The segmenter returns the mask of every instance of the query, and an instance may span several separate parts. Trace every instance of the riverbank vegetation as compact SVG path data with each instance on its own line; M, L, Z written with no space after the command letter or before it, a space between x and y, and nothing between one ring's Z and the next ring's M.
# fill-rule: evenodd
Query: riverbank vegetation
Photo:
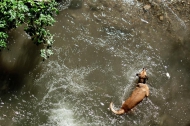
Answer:
M42 45L43 47L40 52L42 58L47 59L50 55L54 54L53 53L50 47L53 45L54 39L53 41L53 36L49 31L47 28L48 26L52 26L55 21L53 17L58 11L56 8L57 7L57 3L55 0L51 0L51 2L46 1L46 2L41 1L27 0L4 0L4 1L0 3L0 50L7 48L8 48L8 40L7 42L8 37L8 33L11 29L15 29L19 26L24 24L25 28L23 30L26 32L36 45Z

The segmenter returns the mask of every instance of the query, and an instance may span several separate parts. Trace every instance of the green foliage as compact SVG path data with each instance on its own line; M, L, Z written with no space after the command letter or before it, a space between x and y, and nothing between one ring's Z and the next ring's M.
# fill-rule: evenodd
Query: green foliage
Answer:
M8 36L6 33L2 32L0 32L0 48L6 48L7 47L6 44L5 40L9 37Z
M38 45L43 44L44 47L45 48L41 50L41 56L45 59L47 59L50 55L54 54L53 53L50 49L54 41L53 40L53 35L47 29L48 26L52 26L55 22L54 17L53 19L54 14L58 12L57 8L56 10L57 3L53 0L48 1L44 2L39 2L32 0L3 0L3 3L1 0L0 5L0 50L7 47L7 43L6 42L8 37L7 32L9 30L13 28L17 28L18 26L22 24L26 24L25 31L28 35L30 35L35 44Z

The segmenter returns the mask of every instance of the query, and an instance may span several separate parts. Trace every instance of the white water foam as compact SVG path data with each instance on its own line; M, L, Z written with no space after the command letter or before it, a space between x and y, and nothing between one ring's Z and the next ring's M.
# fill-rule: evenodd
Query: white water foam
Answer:
M135 1L133 0L124 0L122 1L131 5L134 5L135 3Z
M92 71L96 69L96 67L83 67L74 69L70 69L65 66L64 64L60 64L59 62L55 61L50 61L47 65L45 69L46 69L44 74L37 80L36 79L36 83L40 85L41 84L45 82L46 93L43 97L41 102L38 104L44 104L45 107L48 103L48 111L47 109L43 110L41 110L51 116L49 116L47 124L50 125L63 126L77 126L81 124L77 121L76 121L74 116L73 107L78 107L74 105L76 104L72 104L72 100L78 101L75 99L78 99L78 95L87 93L90 89L88 85L85 80L85 77ZM48 79L49 77L53 78L47 82L46 81L47 77Z
M49 123L53 125L60 126L75 126L79 125L77 124L75 119L74 118L74 114L72 110L68 107L67 106L64 102L60 102L62 103L58 103L56 106L55 104L53 109L50 109Z

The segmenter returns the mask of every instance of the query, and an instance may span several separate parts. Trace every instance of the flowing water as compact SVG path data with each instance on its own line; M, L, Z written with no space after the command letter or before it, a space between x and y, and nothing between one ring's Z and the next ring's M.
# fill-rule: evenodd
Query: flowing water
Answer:
M113 126L187 126L190 122L190 103L189 68L190 59L189 55L190 48L188 35L189 27L166 3L163 4L166 11L168 10L168 16L175 19L170 22L173 27L174 31L168 32L168 25L163 25L150 14L143 15L142 4L131 0L126 0L122 2L112 0L99 2L97 1L79 0L77 6L66 9L70 1L60 3L60 13L56 18L57 22L50 29L54 35L55 43L53 47L54 53L47 61L41 62L36 51L39 47L33 46L32 42L28 42L28 37L18 29L12 32L12 36L9 41L15 41L10 45L10 50L1 52L1 84L7 83L12 86L11 90L1 95L0 104L0 125L3 126ZM137 81L136 73L140 72L143 67L147 68L149 79L147 82L150 88L150 97L138 105L133 112L119 116L112 113L109 109L109 103L113 100L115 108L119 108L124 100L129 96ZM15 52L14 49L19 51Z

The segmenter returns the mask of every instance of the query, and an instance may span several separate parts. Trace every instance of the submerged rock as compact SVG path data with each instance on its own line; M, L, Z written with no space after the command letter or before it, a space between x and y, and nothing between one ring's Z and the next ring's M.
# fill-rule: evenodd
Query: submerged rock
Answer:
M159 20L162 21L164 20L164 16L162 14L160 17L159 15Z
M148 4L143 7L145 11L146 10L148 10L152 7L150 6L152 5Z
M72 0L69 6L70 9L78 9L82 7L83 1L84 0Z

